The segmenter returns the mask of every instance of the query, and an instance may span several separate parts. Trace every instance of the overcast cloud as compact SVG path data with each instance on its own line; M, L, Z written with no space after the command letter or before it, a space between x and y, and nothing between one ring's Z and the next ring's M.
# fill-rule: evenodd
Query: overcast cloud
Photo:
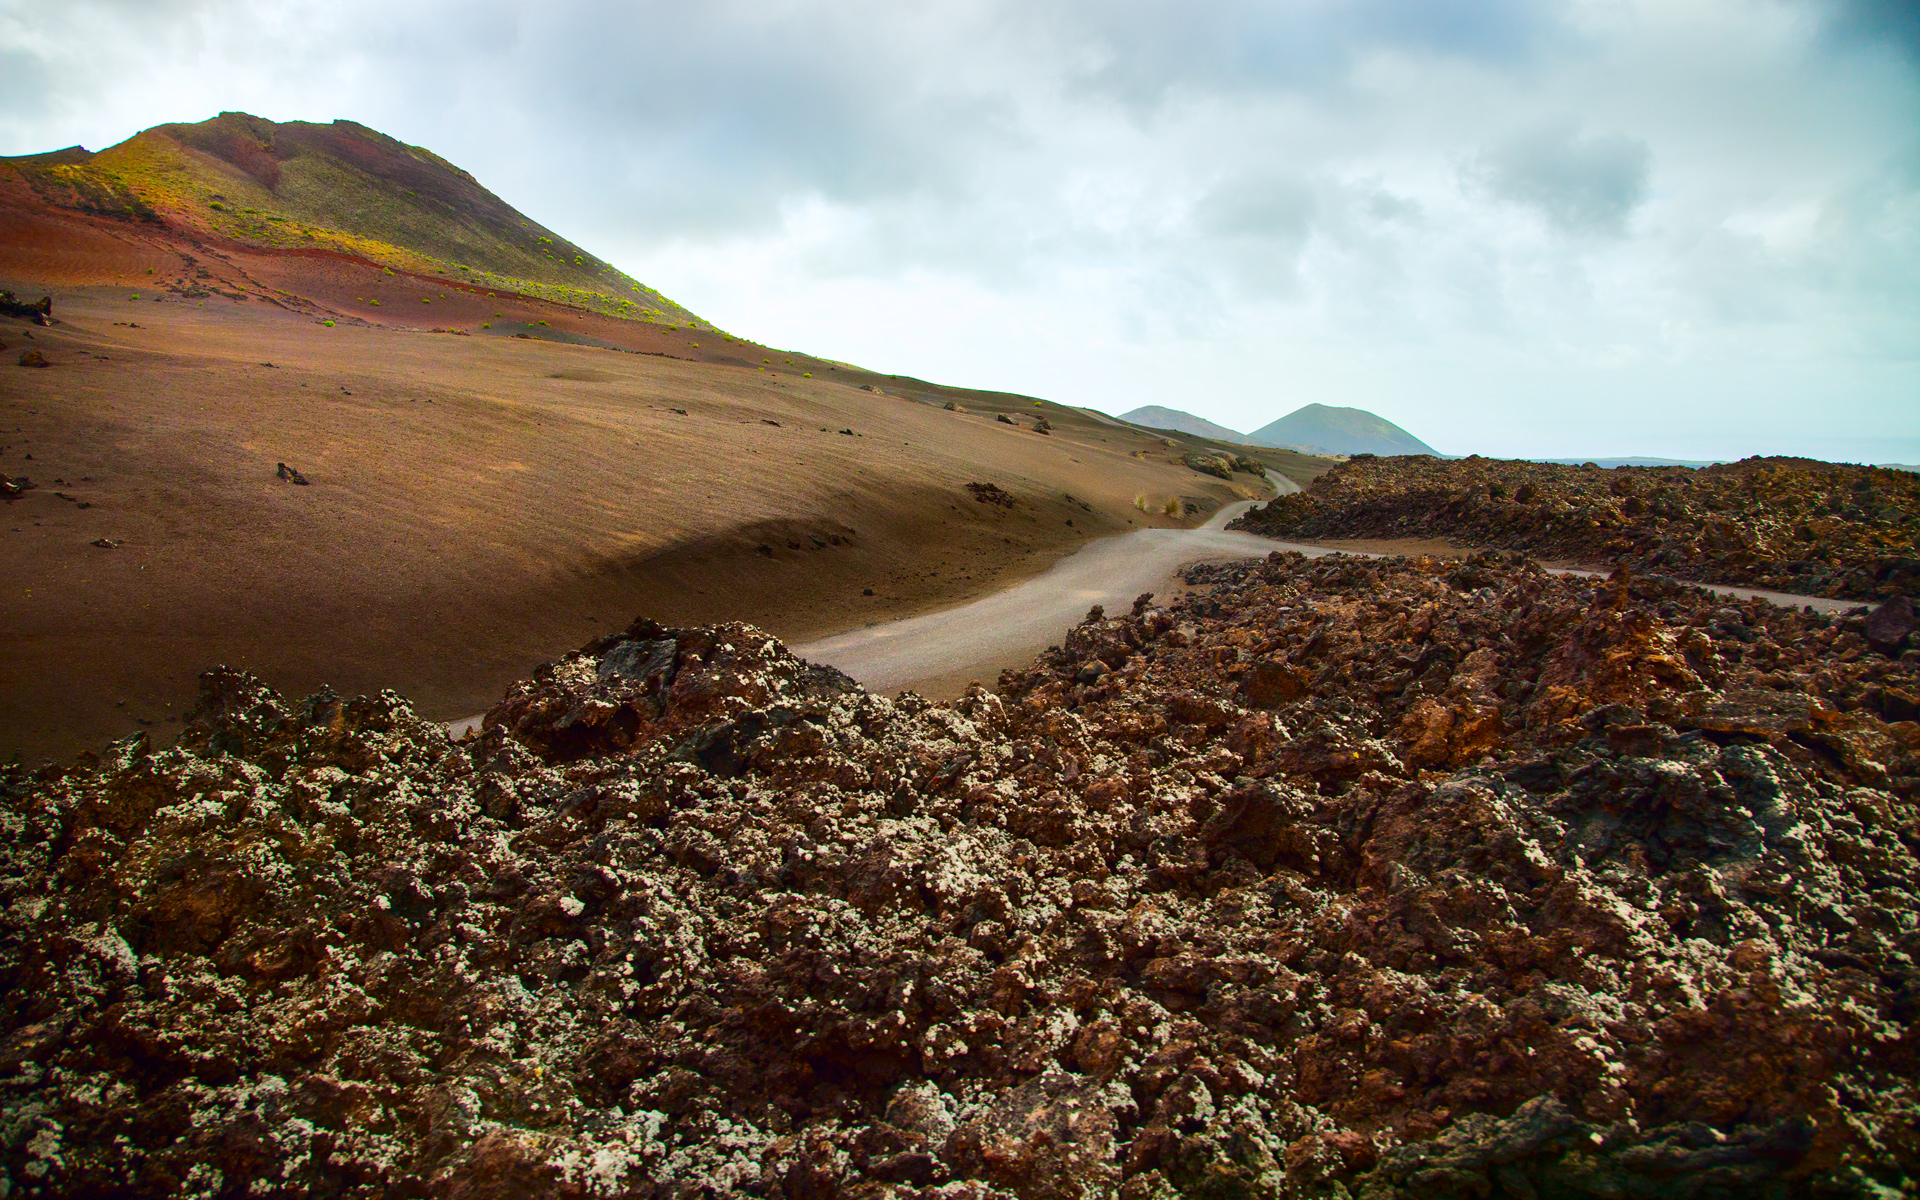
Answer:
M148 125L240 109L278 120L351 118L445 155L515 205L723 326L763 341L947 382L1015 390L1115 412L1157 402L1249 430L1309 401L1372 408L1450 453L1704 456L1788 453L1920 463L1920 9L1905 0L1360 0L863 3L223 3L0 0L0 154L111 144Z

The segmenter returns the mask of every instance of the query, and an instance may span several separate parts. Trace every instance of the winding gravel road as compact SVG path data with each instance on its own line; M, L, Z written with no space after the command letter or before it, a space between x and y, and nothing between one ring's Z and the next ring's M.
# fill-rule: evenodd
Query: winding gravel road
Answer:
M837 667L874 692L889 693L931 680L982 668L1017 657L1030 657L1059 640L1095 604L1125 612L1140 592L1163 592L1180 569L1195 563L1262 557L1275 549L1296 549L1315 557L1333 552L1322 548L1299 546L1223 527L1259 501L1245 501L1225 506L1198 529L1147 529L1090 542L1040 575L1004 591L955 608L860 629L792 647L799 657ZM1284 494L1301 490L1293 481L1270 471L1267 478Z
M1223 508L1196 530L1148 529L1090 542L1042 574L1002 592L950 609L872 626L791 647L799 657L836 667L875 692L890 693L939 681L964 683L970 673L989 680L1003 664L1023 663L1055 643L1097 603L1112 611L1126 611L1140 592L1166 592L1182 568L1196 563L1258 558L1278 549L1316 558L1341 551L1226 530L1225 525L1260 501L1244 501ZM1860 603L1708 584L1715 593L1740 598L1758 597L1783 606L1810 606L1819 611L1846 611ZM449 723L449 732L457 738L480 726L480 715ZM1269 471L1268 477L1282 495L1301 490L1296 482ZM1598 577L1605 573L1567 569L1555 573Z
M798 656L837 667L873 691L889 693L929 681L962 679L971 669L984 680L996 672L985 669L1014 659L1023 662L1060 639L1096 603L1112 611L1126 611L1139 593L1165 591L1182 568L1197 563L1263 557L1272 551L1297 551L1310 558L1340 552L1226 529L1225 525L1259 501L1228 505L1197 530L1147 529L1089 543L1044 573L1010 589L960 607L865 628L793 647ZM1820 611L1841 611L1858 607L1859 602L1792 595L1711 584L1711 590L1735 598L1759 597L1783 606L1809 605ZM1291 480L1270 471L1268 477L1284 495L1302 489ZM1567 569L1555 573L1603 577L1602 572Z

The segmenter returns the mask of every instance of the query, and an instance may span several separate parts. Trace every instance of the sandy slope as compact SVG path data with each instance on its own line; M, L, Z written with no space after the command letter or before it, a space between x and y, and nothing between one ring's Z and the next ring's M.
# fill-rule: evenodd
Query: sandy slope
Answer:
M629 340L632 352L511 337L459 336L337 319L329 328L288 299L184 299L133 285L59 290L54 329L0 321L0 469L40 485L0 513L9 571L0 599L0 756L58 757L143 728L161 736L191 703L197 672L218 662L248 667L291 695L330 685L348 694L394 688L444 718L479 710L538 662L642 612L682 624L745 618L796 641L985 594L1040 571L1091 536L1193 523L1158 512L1167 496L1191 498L1210 510L1256 493L1188 470L1155 437L1016 398L972 397L969 412L950 412L889 380L782 354L678 332L674 358L655 346L668 332L548 308L536 335ZM1012 508L975 501L966 483L994 483L1016 499ZM43 371L13 365L22 348L40 348L55 365ZM313 484L296 488L275 477L281 460L303 471ZM1031 431L1036 411L1056 423L1051 437ZM0 286L26 292L34 280L0 275ZM122 262L100 247L89 272ZM995 420L994 408L1023 414L1014 426Z

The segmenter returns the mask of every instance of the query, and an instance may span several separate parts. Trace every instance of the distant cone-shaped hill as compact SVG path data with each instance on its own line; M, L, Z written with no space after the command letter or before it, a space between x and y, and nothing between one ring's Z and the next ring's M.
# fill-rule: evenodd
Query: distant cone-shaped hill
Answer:
M1232 443L1245 443L1249 441L1247 436L1188 412L1150 404L1119 415L1119 419L1144 427L1184 433Z
M1439 454L1433 448L1395 424L1363 409L1335 407L1315 403L1307 405L1249 434L1248 440L1261 445L1299 449L1317 453L1344 455L1367 453L1380 455Z
M336 253L398 271L427 274L630 318L691 319L691 313L517 211L466 173L424 148L409 145L351 121L279 123L231 111L201 123L160 125L96 154L80 147L0 160L0 196L25 189L47 205L270 250Z

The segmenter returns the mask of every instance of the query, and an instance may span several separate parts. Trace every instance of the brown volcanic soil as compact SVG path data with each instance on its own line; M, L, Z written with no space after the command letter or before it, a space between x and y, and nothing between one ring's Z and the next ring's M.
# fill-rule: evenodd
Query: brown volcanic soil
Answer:
M750 619L787 638L812 637L973 597L1037 572L1087 538L1146 525L1187 524L1264 484L1215 480L1179 465L1180 448L1059 406L895 380L697 330L669 329L397 276L345 260L165 243L136 227L0 208L0 285L27 296L57 291L53 328L0 318L0 471L37 486L0 508L9 571L0 611L8 635L0 688L0 756L55 757L143 727L166 734L192 703L194 673L212 661L242 665L285 690L405 688L429 715L450 719L483 709L549 653L641 606L679 622ZM1203 512L1176 520L1133 507L1137 495L1194 497ZM976 502L966 483L991 482L1017 497L1013 508ZM13 365L31 347L52 361L43 371ZM278 461L303 472L311 487L276 479ZM387 297L353 315L354 295ZM1045 413L1055 432L1033 433L1033 415Z
M1911 607L1840 619L1723 600L1670 582L1554 578L1527 561L1318 560L1275 554L1265 562L1191 571L1200 595L1074 628L1056 654L950 706L872 696L744 625L673 630L640 620L514 687L477 738L455 745L395 696L289 704L239 672L209 672L201 711L171 751L133 738L69 769L0 770L0 1063L9 1194L210 1195L1060 1197L1878 1197L1915 1194L1920 770Z
M1904 471L1785 458L1753 459L1696 470L1676 467L1598 469L1479 458L1445 461L1425 456L1358 457L1318 478L1306 491L1256 509L1231 526L1275 537L1324 541L1335 539L1449 539L1457 546L1526 550L1543 558L1589 566L1626 563L1641 572L1805 595L1872 600L1898 595L1920 598L1920 476Z

